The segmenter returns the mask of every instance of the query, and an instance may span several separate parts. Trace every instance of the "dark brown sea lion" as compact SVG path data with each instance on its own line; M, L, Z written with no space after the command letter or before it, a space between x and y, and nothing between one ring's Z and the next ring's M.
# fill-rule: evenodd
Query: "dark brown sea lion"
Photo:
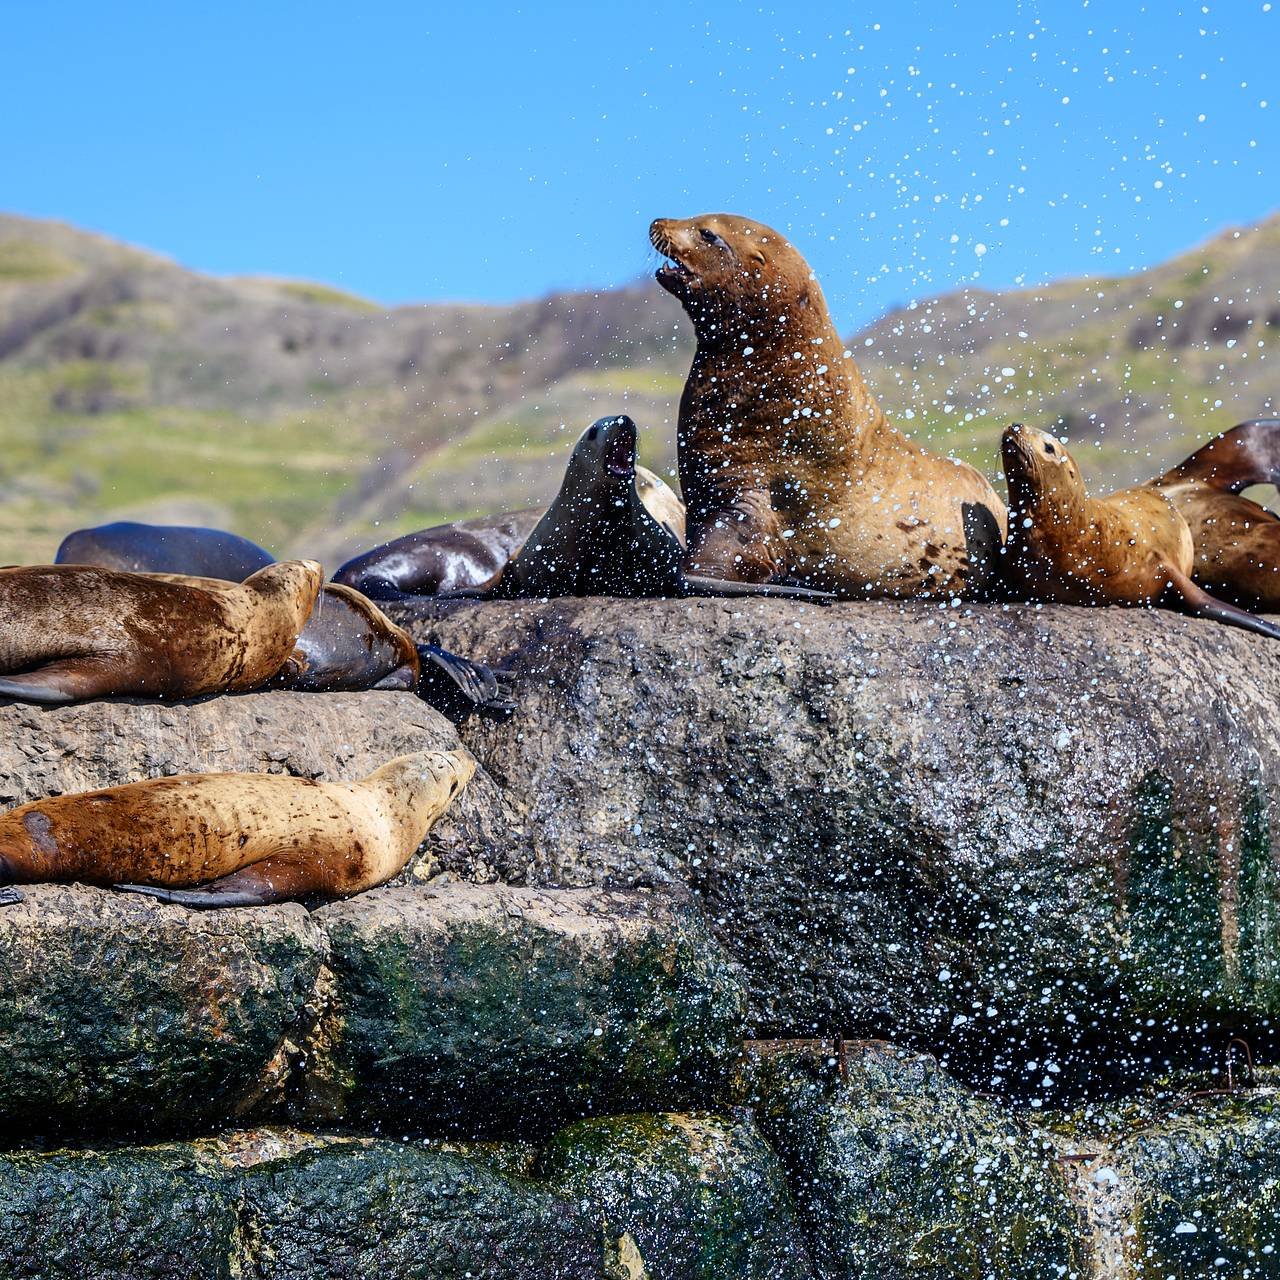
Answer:
M37 801L0 815L0 884L70 881L126 887L192 906L257 905L294 898L347 896L384 882L403 868L431 827L474 773L475 763L467 751L427 751L394 759L358 783L322 783L291 776L223 773L181 775ZM207 886L197 893L182 890L193 885Z
M0 696L48 704L123 695L181 698L262 687L279 674L289 661L321 586L321 568L315 561L290 561L269 565L232 589L219 591L88 566L35 566L0 570L0 673Z
M581 437L572 452L560 492L521 548L492 580L476 591L453 594L483 594L495 599L564 596L681 597L697 595L764 595L825 601L831 597L793 586L733 582L687 574L682 570L683 548L675 530L657 520L642 500L636 485L636 423L621 415L598 420Z
M993 580L1006 512L987 480L972 467L928 452L890 427L830 319L819 284L801 254L776 231L744 218L719 213L686 220L658 219L650 228L651 242L671 263L657 271L658 282L679 300L692 321L698 345L678 413L679 477L688 511L688 571L744 581L788 580L830 590L843 597L976 595Z
M54 563L92 565L129 572L149 572L187 574L239 582L276 560L269 552L249 540L226 531L201 527L153 525L135 522L119 522L74 531L62 541Z
M480 588L495 580L546 514L546 508L530 508L511 512L438 526L400 537L349 560L333 576L333 581L350 585L374 599L403 601L421 595L446 594ZM655 519L684 541L684 505L660 477L643 467L635 465L635 485L640 501Z
M424 529L384 543L345 562L332 577L334 582L356 588L371 599L397 601L478 587L491 580L507 563L512 555L524 542L543 514L543 508L531 508Z
M1280 483L1280 418L1249 420L1214 439L1151 484L1175 506L1189 526L1195 549L1193 579L1208 591L1241 606L1266 612L1280 612L1280 516L1239 494L1248 486Z
M1002 436L1002 452L1009 488L1011 517L1003 567L1005 580L1014 596L1039 601L1083 605L1164 606L1280 639L1280 628L1233 605L1210 596L1191 579L1194 554L1192 536L1185 520L1166 496L1153 486L1137 486L1100 498L1088 497L1077 464L1061 443L1045 433L1014 424Z

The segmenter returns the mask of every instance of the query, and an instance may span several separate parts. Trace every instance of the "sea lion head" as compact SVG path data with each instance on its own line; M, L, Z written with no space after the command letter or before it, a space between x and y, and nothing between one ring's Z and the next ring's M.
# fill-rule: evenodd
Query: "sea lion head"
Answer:
M1077 509L1085 496L1083 481L1077 464L1060 441L1048 433L1014 423L1002 435L1002 458L1009 491L1011 509L1030 517L1037 512L1046 512L1059 521L1069 518Z
M634 485L636 472L637 426L627 415L614 415L597 420L580 436L571 456L565 480L577 492L595 491L601 488L623 491Z
M700 336L711 336L721 324L736 319L748 320L784 316L825 305L814 275L802 255L778 232L761 223L731 214L709 214L689 219L656 219L650 226L650 243L670 261L655 273L659 284L682 302Z

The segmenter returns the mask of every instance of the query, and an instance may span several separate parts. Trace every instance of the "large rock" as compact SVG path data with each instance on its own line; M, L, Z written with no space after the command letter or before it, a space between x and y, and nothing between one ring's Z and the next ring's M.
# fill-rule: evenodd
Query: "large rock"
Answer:
M25 886L23 903L0 909L0 1128L11 1131L63 1133L107 1128L136 1133L224 1120L251 1107L284 1083L290 1037L300 1038L324 954L324 939L300 904L198 913L135 896L75 885Z
M1001 1106L973 1095L939 1069L932 1058L905 1053L887 1045L863 1042L846 1046L842 1076L835 1060L803 1052L778 1054L749 1064L747 1096L757 1109L758 1122L786 1165L811 1244L817 1280L950 1280L988 1276L1024 1280L1081 1274L1081 1222L1048 1135L1026 1128Z
M319 694L271 691L177 703L112 700L49 708L20 703L0 703L0 808L51 796L186 772L272 772L330 781L356 780L399 755L426 749L449 749L458 745L456 730L445 718L411 694L384 692ZM482 768L429 835L426 848L431 856L419 864L424 871L435 857L448 866L481 871L507 841L504 801Z
M385 1280L518 1280L534 1275L551 1280L605 1280L606 1257L618 1251L588 1214L546 1188L501 1167L503 1161L433 1146L261 1131L229 1134L217 1141L81 1151L25 1152L0 1155L0 1272L9 1280L229 1280L235 1276L264 1280L359 1280L375 1274Z
M507 725L471 725L463 733L520 813L501 872L539 882L690 885L704 902L719 938L748 968L756 1022L762 1034L882 1034L955 1049L953 1064L1006 1088L1012 1072L1073 1046L1067 1067L1128 1058L1136 1071L1188 1046L1148 1043L1166 1032L1195 1040L1216 1019L1238 1027L1280 1014L1280 916L1275 857L1280 769L1280 647L1243 632L1165 612L873 602L816 609L785 602L710 600L650 603L596 599L500 603L418 602L397 612L420 640L435 640L516 672L520 711ZM1021 1085L1030 1091L1071 1076L1034 1067Z
M747 1114L725 1118L707 1114L623 1115L582 1121L557 1134L542 1153L537 1172L573 1202L587 1207L604 1222L610 1238L630 1237L648 1280L812 1280L813 1271L780 1163Z
M482 886L439 879L424 887L380 890L320 910L314 919L326 934L331 952L321 992L323 1011L307 1044L302 1109L308 1121L393 1122L392 1132L525 1133L594 1112L702 1100L714 1094L736 1060L742 1033L745 997L735 972L696 914L656 894Z
M1071 1134L1067 1165L1090 1226L1094 1273L1110 1280L1155 1280L1166 1277L1280 1277L1280 1093L1274 1073L1268 1073L1257 1087L1233 1090L1189 1086L1162 1099L1147 1097L1116 1102L1089 1117L1094 1135Z

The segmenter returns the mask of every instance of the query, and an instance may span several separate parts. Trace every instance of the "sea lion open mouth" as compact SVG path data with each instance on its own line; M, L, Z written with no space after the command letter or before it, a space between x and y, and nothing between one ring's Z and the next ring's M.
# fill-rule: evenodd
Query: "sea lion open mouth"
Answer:
M650 238L652 246L668 260L655 272L655 279L668 291L679 296L687 292L696 282L699 277L681 259L675 245L663 231L658 221L650 227Z
M604 458L604 465L607 472L615 477L630 479L634 477L636 457L636 436L634 424L628 419L622 418L615 422L616 429L607 443Z

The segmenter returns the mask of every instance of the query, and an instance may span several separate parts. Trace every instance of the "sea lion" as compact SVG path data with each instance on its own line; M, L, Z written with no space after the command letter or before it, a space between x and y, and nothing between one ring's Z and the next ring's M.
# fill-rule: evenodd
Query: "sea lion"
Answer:
M475 763L468 752L431 750L396 758L357 783L322 783L287 775L221 773L180 775L36 801L0 815L0 884L70 881L125 888L193 906L257 905L294 898L347 896L387 881L404 867L431 827L474 773ZM206 886L198 892L182 891L193 884Z
M1048 434L1015 424L1003 432L1002 451L1012 514L1003 564L1005 582L1015 596L1040 601L1082 605L1165 606L1280 639L1280 628L1204 591L1191 578L1194 550L1190 529L1171 501L1155 487L1138 485L1098 499L1088 497L1077 464L1061 443Z
M33 566L0 570L0 673L0 697L52 704L99 697L125 695L182 698L262 687L288 664L321 586L321 568L315 561L290 561L266 566L232 589L219 591L90 566Z
M495 579L545 516L548 508L530 508L433 527L397 538L349 560L333 576L333 581L354 587L373 599L405 601L420 595L446 594L481 588ZM659 523L669 528L683 542L685 510L681 501L659 476L639 465L635 466L636 488L641 502Z
M831 597L802 588L711 579L687 574L682 570L683 546L674 529L656 519L641 499L636 480L637 424L624 414L600 419L584 432L572 451L560 492L523 545L489 583L475 590L442 594L483 595L496 599L567 596L680 597L695 595L768 595L822 601Z
M278 686L307 691L359 691L367 689L402 689L414 692L458 725L472 713L500 718L510 715L515 705L493 670L432 645L418 645L362 594L342 584L328 584L323 588L298 640L298 658L274 680ZM58 552L76 555L78 562L112 568L127 560L133 570L162 580L182 582L218 591L240 582L237 547L242 544L270 560L268 552L237 536L217 529L175 528L132 523L79 530L67 536Z
M412 691L458 726L474 712L490 718L507 718L515 709L504 679L487 667L433 645L419 645L372 602L354 589L330 582L322 587L314 608L298 638L293 660L271 682L278 687L307 692L394 690ZM149 574L157 580L190 584L218 592L233 589L237 584L218 579L177 574Z
M61 542L54 563L94 565L126 572L160 572L188 574L239 582L275 561L275 557L258 545L231 532L203 527L153 525L136 522L119 522L73 531Z
M1280 516L1239 494L1248 486L1280 483L1280 418L1245 421L1216 438L1150 484L1174 504L1189 526L1195 549L1193 579L1207 591L1243 607L1268 612L1280 612Z
M987 480L972 467L928 452L890 427L831 321L819 284L801 254L776 231L740 216L717 214L684 220L658 219L650 226L650 241L670 262L657 271L658 282L680 301L693 324L697 347L680 405L677 438L679 471L688 520L688 571L751 582L785 579L849 596L980 596L992 580L1005 526L1005 510Z

